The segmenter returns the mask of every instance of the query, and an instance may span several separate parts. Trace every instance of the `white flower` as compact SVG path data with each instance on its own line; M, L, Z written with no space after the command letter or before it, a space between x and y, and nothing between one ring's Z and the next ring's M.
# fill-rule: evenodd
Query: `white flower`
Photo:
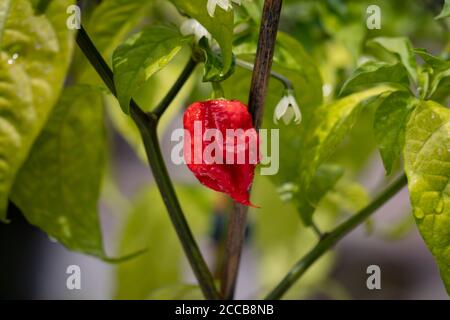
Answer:
M287 95L282 98L275 108L273 119L274 123L278 125L278 120L282 119L285 124L289 124L293 119L297 125L301 122L302 116L298 105L292 92L288 91Z
M232 2L237 4L240 5L241 5L242 0L208 0L207 6L207 10L210 16L213 17L215 12L216 6L218 6L223 9L223 10L228 11L232 9Z
M297 185L292 183L286 183L276 189L278 190L277 191L281 200L283 201L287 201L291 200L298 191L298 189L299 189Z
M211 40L211 35L197 20L193 19L188 19L182 23L180 27L180 31L182 35L186 36L190 35L194 35L197 42L203 37L206 37L210 42Z

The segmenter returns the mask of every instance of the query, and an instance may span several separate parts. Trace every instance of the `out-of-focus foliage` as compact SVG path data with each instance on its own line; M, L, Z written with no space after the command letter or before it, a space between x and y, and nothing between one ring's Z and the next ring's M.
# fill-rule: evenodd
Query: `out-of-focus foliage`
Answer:
M274 78L270 80L262 126L267 129L279 129L279 173L273 176L255 178L252 198L261 208L251 210L249 247L255 252L258 278L252 297L260 297L281 279L294 262L319 240L309 225L328 231L345 216L361 210L372 198L359 180L374 155L385 167L387 175L397 175L404 169L408 176L409 190L415 218L420 231L437 261L448 288L450 280L449 246L450 242L448 180L450 176L448 114L450 71L449 1L333 0L284 0L272 69L289 79L304 118L299 125L272 122L275 107L287 91L282 83ZM176 114L192 101L210 98L213 90L209 81L221 82L226 98L247 102L252 73L233 64L235 58L254 63L263 0L245 1L228 12L217 6L214 17L208 14L205 0L125 0L81 1L83 25L101 54L114 69L119 101L97 88L104 86L80 50L76 50L69 73L74 34L66 28L66 8L75 1L3 0L0 4L0 218L4 220L8 200L12 200L29 220L69 248L104 258L98 206L106 145L103 134L106 129L124 138L146 163L141 138L127 112L131 97L146 111L151 111L160 102L176 80L190 57L197 59L198 67L161 119L158 128L160 135L169 128L182 126ZM117 238L120 255L146 248L146 253L117 267L116 298L171 299L201 299L200 291L185 273L187 265L156 186L146 186L129 200L130 208L122 220L123 227ZM196 183L177 187L177 194L197 240L209 245L213 212L220 204L214 194ZM310 297L319 292L334 298L345 297L345 291L328 279L334 261L332 252L317 262L289 293L288 298ZM213 40L196 42L194 36L182 36L177 29L188 18L197 19L211 34ZM369 4L379 6L381 15L379 29L368 29ZM406 218L390 231L393 235L404 234L411 224ZM115 202L105 192L104 202L113 206ZM178 170L171 170L172 177L179 183Z
M312 230L303 226L296 213L296 208L290 203L284 203L277 196L274 187L267 178L261 177L256 180L253 197L258 200L261 208L253 210L251 218L255 225L255 243L259 257L258 270L260 285L254 292L261 296L278 282L295 262L316 243L317 237ZM288 294L286 298L296 299L303 298L315 293L324 284L331 269L334 259L333 254L329 253L322 258L305 275ZM318 222L322 226L327 228L333 225L334 220L333 216L321 216Z
M146 248L146 252L140 256L130 261L122 263L118 268L117 297L121 299L145 299L165 287L177 285L182 279L183 266L188 263L182 259L181 243L179 243L175 233L171 228L171 224L160 195L155 186L146 186L137 196L125 222L120 248L121 253L125 254ZM212 211L212 200L214 196L209 190L180 185L176 190L185 212L189 213L188 219L192 228L198 239L204 237L207 232L208 218ZM191 291L182 293L175 290L170 290L171 300L178 296L188 298L187 294Z

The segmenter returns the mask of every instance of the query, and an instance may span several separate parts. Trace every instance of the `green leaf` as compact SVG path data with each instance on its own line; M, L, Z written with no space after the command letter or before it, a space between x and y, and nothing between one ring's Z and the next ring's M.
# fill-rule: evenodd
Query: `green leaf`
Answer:
M341 88L340 95L347 94L358 90L365 87L369 87L381 84L395 85L404 90L408 90L409 82L408 73L401 63L391 64L385 62L369 61L358 67Z
M430 54L424 49L416 49L415 52L424 60L427 67L432 70L428 72L429 74L429 83L426 89L425 96L428 98L432 97L438 89L439 89L440 85L444 85L446 80L450 77L450 62L440 58L434 56Z
M235 60L233 56L233 60L232 65L229 69L227 73L223 74L223 61L222 56L218 53L214 52L209 46L207 38L203 37L198 44L204 53L205 57L205 63L204 71L203 82L220 82L226 79L232 75L234 71L235 65Z
M304 123L304 129L301 136L302 144L300 151L302 155L298 169L300 177L300 193L305 195L304 191L308 189L312 180L320 165L324 163L334 152L345 136L350 130L356 122L361 111L365 105L370 99L393 89L386 87L377 87L353 94L331 103L322 105L318 107L308 123Z
M308 122L303 124L300 134L301 147L298 153L303 155L297 162L297 166L294 172L298 172L294 177L298 186L298 190L296 201L302 204L310 202L309 195L315 191L309 191L313 186L313 181L320 166L333 154L344 138L351 129L358 119L363 108L379 95L392 89L388 87L377 87L351 95L337 101L317 107L314 113L311 117ZM300 213L306 226L311 225L310 210L305 210L303 206L301 207L307 214Z
M416 99L406 92L392 92L379 106L375 114L374 125L374 129L375 137L377 141L387 176L391 173L394 163L399 156L404 145L404 141L405 129L408 118L416 103Z
M98 211L98 202L104 164L105 146L105 137L101 96L97 90L84 86L68 88L63 93L61 98L51 114L47 123L34 145L27 160L19 172L11 194L12 201L19 207L29 222L37 226L56 239L69 249L104 257Z
M450 0L445 0L444 6L442 10L439 15L435 17L436 21L438 19L442 19L450 17Z
M447 105L450 99L449 100L450 86L450 77L446 77L442 79L442 80L439 84L436 90L430 98L430 100L432 100L440 103L444 105Z
M181 281L182 271L182 254L181 247L157 188L153 186L147 186L138 194L128 215L121 240L120 249L122 254L135 251L144 248L148 248L146 253L134 259L118 265L117 270L117 285L116 298L121 299L145 299L156 290L171 285L175 285ZM189 222L194 234L201 234L205 232L208 224L208 217L212 211L211 204L211 197L213 193L203 188L196 188L185 186L176 188L177 193L184 210L188 214Z
M44 15L35 16L31 4L28 0L18 0L12 2L9 12L3 4L0 8L0 17L7 17L0 45L0 189L0 220L4 220L8 196L17 172L26 159L32 145L46 121L59 95L70 62L73 45L73 33L66 28L66 8L75 2L70 0L53 1L46 9Z
M93 12L86 26L88 32L99 51L105 57L109 58L113 51L119 44L122 39L128 34L145 15L153 2L152 0L108 0L100 3Z
M306 197L295 197L295 201L297 208L298 213L299 213L302 220L305 225L310 225L312 222L312 216L318 205L320 201L329 191L333 189L337 182L343 175L344 171L341 167L334 165L322 165L318 170L312 181L310 186Z
M107 1L102 1L93 11L89 17L88 21L84 22L84 26L96 47L109 64L113 51L143 18L148 14L150 8L154 1L150 0L109 0ZM75 59L75 72L80 76L83 83L91 83L98 78L93 69L81 51L77 51Z
M407 125L404 151L405 169L408 179L408 186L415 219L422 237L436 260L440 270L441 276L448 292L450 295L450 169L450 110L432 101L423 101L413 112Z
M123 111L128 114L129 110L129 104L132 97L152 75L166 66L175 56L179 52L186 40L177 30L167 27L158 26L149 28L135 35L122 45L115 50L113 56L113 63L114 77L118 98Z
M151 77L136 94L134 98L138 105L146 112L151 111L164 97L167 92L168 84L173 84L177 80L191 53L187 47L181 51L165 68ZM127 115L122 112L116 98L111 95L106 95L105 100L107 107L107 112L113 126L117 130L133 149L146 166L148 162L147 157L141 136L133 120ZM201 72L200 67L189 79L177 95L158 123L158 134L163 135L168 127L172 122L174 117L186 104L188 98L193 88L201 79Z
M216 9L214 17L209 16L207 9L207 0L186 1L184 0L171 0L172 3L180 10L196 20L208 30L219 45L222 51L223 61L223 67L222 74L227 74L232 65L232 46L234 23L234 17L233 10L227 11L217 8Z
M397 57L407 70L412 79L417 83L417 65L415 59L412 45L410 41L407 37L378 37L372 39L367 42L368 46L380 47L384 50L393 55Z

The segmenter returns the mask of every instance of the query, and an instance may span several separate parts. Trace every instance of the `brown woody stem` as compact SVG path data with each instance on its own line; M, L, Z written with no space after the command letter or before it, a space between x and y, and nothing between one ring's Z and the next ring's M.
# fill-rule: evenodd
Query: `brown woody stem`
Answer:
M248 106L253 119L255 128L259 129L262 119L265 99L267 91L268 83L271 73L271 69L282 4L282 0L265 0L264 5L260 28L257 52L254 66ZM236 203L234 211L231 214L228 226L224 266L222 271L221 292L222 296L226 299L233 299L236 283L243 244L244 242L248 207Z

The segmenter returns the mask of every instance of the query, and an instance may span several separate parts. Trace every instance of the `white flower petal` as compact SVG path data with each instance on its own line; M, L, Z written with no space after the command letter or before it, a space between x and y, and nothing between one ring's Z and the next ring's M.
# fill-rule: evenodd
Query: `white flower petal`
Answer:
M277 124L281 118L285 124L289 124L293 119L296 124L301 123L302 117L301 112L293 94L289 94L284 96L280 101L275 108L273 118L274 123Z
M279 102L275 108L273 119L274 123L277 124L278 124L278 120L281 119L286 112L289 106L289 101L288 97L284 96L283 97Z
M180 30L181 34L186 36L189 35L194 35L197 42L203 37L206 37L210 42L211 40L211 35L197 20L193 19L188 19L182 23L180 27Z
M190 35L192 35L194 32L194 27L193 23L194 19L187 19L181 24L180 29L180 33L185 36Z
M208 0L207 4L207 8L208 14L212 17L214 17L215 9L217 4L217 0Z
M207 8L208 14L212 17L214 17L216 6L218 6L223 9L223 10L228 11L233 9L232 3L234 3L238 5L242 5L242 0L208 0L207 4Z
M232 9L232 3L231 5L230 0L216 0L217 5L226 11L230 11L228 10Z
M301 112L296 100L292 94L291 94L288 96L289 104L291 107L290 109L292 109L294 113L295 117L294 121L297 123L297 124L301 122L302 118Z

